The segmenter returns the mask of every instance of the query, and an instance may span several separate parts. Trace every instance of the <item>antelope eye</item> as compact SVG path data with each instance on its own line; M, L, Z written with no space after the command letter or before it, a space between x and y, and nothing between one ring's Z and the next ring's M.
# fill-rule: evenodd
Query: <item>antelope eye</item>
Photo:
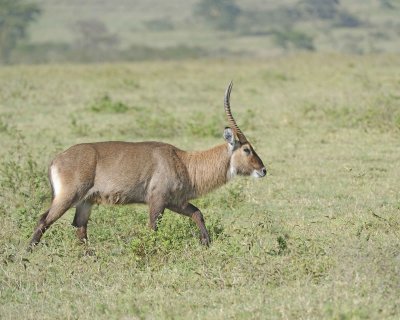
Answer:
M243 149L247 156L248 155L250 154L250 149L249 148L245 148Z

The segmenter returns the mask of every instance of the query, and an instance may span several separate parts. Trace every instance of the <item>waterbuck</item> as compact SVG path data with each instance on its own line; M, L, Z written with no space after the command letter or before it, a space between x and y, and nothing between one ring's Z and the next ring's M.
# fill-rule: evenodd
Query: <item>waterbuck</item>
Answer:
M120 204L145 203L149 205L150 228L157 230L157 221L166 208L178 213L192 218L200 230L202 244L209 245L210 240L201 211L193 205L189 201L223 185L236 175L246 175L263 178L266 174L266 167L236 123L232 115L230 105L231 82L226 91L224 98L224 106L229 124L222 133L226 142L206 151L192 152L183 151L169 144L160 142L122 142L114 141L77 144L56 156L49 168L49 176L53 196L51 206L41 217L31 239L30 248L38 244L45 230L72 207L77 207L72 225L76 227L77 237L83 242L87 242L87 225L93 204Z

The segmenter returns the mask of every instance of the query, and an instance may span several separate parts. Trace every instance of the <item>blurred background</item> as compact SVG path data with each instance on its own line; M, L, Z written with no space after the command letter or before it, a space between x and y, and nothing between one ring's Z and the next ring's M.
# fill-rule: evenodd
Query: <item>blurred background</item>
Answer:
M349 54L400 53L400 0L283 0L279 1L257 0L236 1L232 0L86 0L0 0L0 64L27 64L72 62L76 63L153 60L167 60L232 57L248 57L261 58L303 51L336 52Z

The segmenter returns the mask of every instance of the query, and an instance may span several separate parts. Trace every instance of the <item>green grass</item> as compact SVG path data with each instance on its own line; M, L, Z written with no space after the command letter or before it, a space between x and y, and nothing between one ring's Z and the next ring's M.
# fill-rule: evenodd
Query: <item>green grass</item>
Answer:
M215 60L82 66L17 66L0 68L0 215L2 222L0 233L0 319L160 319L397 319L400 314L400 199L399 195L400 81L400 58L388 55L358 57L331 55L302 55L270 60ZM235 82L231 99L233 112L242 128L270 170L267 178L260 180L239 178L217 191L193 202L203 211L213 242L209 249L200 246L198 230L190 220L167 211L156 234L147 229L147 208L141 205L108 207L100 206L93 210L89 227L90 245L86 248L77 243L72 225L73 210L68 212L48 230L39 246L29 255L25 249L38 217L49 205L51 195L47 180L47 165L55 154L73 144L85 141L116 140L161 140L189 150L204 149L221 143L225 121L222 104L224 90L231 79Z

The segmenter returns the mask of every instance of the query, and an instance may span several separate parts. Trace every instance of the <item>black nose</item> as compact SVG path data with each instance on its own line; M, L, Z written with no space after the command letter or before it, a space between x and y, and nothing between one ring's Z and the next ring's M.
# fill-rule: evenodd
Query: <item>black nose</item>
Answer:
M263 169L262 167L262 172L264 176L266 175L267 171L268 170L264 167Z

